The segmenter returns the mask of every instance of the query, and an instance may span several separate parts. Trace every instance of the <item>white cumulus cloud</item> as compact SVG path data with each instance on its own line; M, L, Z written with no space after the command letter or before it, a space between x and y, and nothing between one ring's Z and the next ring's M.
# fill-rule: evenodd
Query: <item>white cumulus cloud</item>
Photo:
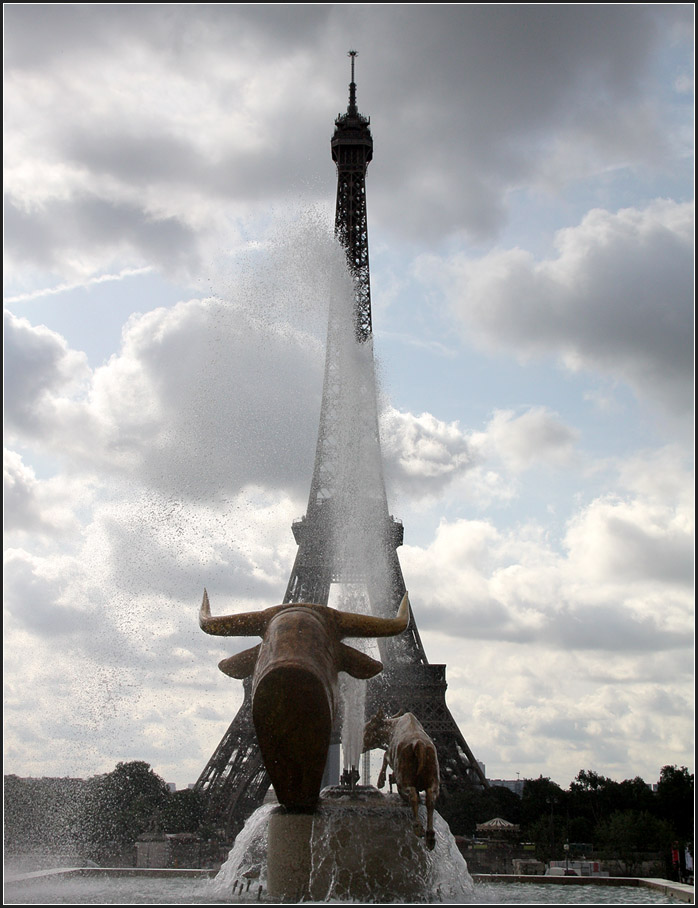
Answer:
M418 265L422 278L441 286L453 311L465 331L495 349L504 348L523 358L554 356L571 369L597 371L628 383L638 395L655 401L675 412L687 412L692 400L693 348L693 204L659 199L643 209L627 208L615 213L598 209L589 212L578 226L559 231L556 238L557 257L539 261L524 249L496 250L476 260L460 253L445 261L427 257Z

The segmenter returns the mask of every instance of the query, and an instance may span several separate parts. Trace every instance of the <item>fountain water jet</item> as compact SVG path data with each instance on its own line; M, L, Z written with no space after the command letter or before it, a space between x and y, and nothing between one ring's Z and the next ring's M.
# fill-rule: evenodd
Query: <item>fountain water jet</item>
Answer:
M211 618L206 593L199 623L207 633L260 635L262 644L221 662L220 669L238 679L252 675L251 707L256 735L266 768L282 806L268 814L267 875L269 897L280 900L328 899L426 901L441 900L441 882L462 879L462 894L473 886L462 858L458 854L462 872L440 875L444 854L457 852L447 826L440 820L441 847L430 852L414 833L412 814L397 797L354 785L363 745L366 694L365 681L380 672L383 664L339 642L345 637L380 638L378 647L383 663L423 667L426 661L411 614L396 553L403 531L389 515L381 460L371 318L364 180L373 145L367 120L356 110L352 50L352 79L348 112L338 117L331 150L339 172L335 232L346 254L346 273L330 297L323 396L314 472L306 516L293 527L299 548L283 604L245 617L245 631L238 616ZM342 683L344 767L351 791L335 792L318 802L320 758L328 750L339 671L353 676ZM351 605L327 608L332 585L352 586ZM323 623L322 634L313 626Z

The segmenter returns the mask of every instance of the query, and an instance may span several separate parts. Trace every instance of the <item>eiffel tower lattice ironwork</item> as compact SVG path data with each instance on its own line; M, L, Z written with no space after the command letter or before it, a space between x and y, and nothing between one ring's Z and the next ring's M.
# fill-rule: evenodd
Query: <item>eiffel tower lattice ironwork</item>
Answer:
M351 51L351 78L347 111L337 117L330 148L338 171L335 232L345 250L354 288L349 310L334 299L330 307L322 404L314 469L306 515L292 526L298 549L283 602L309 602L328 605L333 584L365 590L364 598L353 596L361 609L392 618L406 589L396 550L403 542L403 526L389 514L381 462L372 341L371 302L365 176L374 149L369 120L358 112L354 76L355 51ZM366 713L382 708L388 716L402 709L415 713L436 745L440 761L442 797L468 786L488 787L487 781L446 705L446 665L429 664L411 611L408 629L402 636L377 641L385 671L368 683ZM208 815L230 840L235 837L247 818L262 802L270 784L261 757L252 720L250 684L246 679L242 706L194 786L208 797Z

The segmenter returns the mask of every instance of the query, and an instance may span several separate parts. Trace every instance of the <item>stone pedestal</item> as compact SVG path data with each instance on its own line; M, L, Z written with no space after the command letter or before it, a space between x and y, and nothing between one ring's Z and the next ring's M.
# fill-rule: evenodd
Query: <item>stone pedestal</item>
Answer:
M267 853L267 893L270 900L300 902L308 898L311 863L311 843L313 824L313 815L288 813L283 807L278 807L269 818Z
M362 793L322 798L315 814L295 814L279 807L269 817L267 852L267 896L271 901L286 902L340 900L354 902L412 902L437 900L444 882L448 888L456 868L448 869L446 858L448 828L439 816L436 849L431 853L413 831L411 811L396 795L383 795L373 788ZM465 871L464 884L472 885L464 863L458 854L459 870ZM442 828L440 845L438 828Z

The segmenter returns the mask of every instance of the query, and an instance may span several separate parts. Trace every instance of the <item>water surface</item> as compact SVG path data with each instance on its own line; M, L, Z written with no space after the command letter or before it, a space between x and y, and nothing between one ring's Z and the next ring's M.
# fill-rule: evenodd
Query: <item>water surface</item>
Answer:
M264 903L264 897L258 902L256 887L252 883L249 891L241 897L222 898L212 893L211 881L204 879L191 880L180 878L109 877L100 875L95 877L66 877L53 876L25 883L7 883L5 887L5 904L239 904ZM624 886L518 883L488 883L476 883L470 904L681 904L679 900L652 889L638 886Z

